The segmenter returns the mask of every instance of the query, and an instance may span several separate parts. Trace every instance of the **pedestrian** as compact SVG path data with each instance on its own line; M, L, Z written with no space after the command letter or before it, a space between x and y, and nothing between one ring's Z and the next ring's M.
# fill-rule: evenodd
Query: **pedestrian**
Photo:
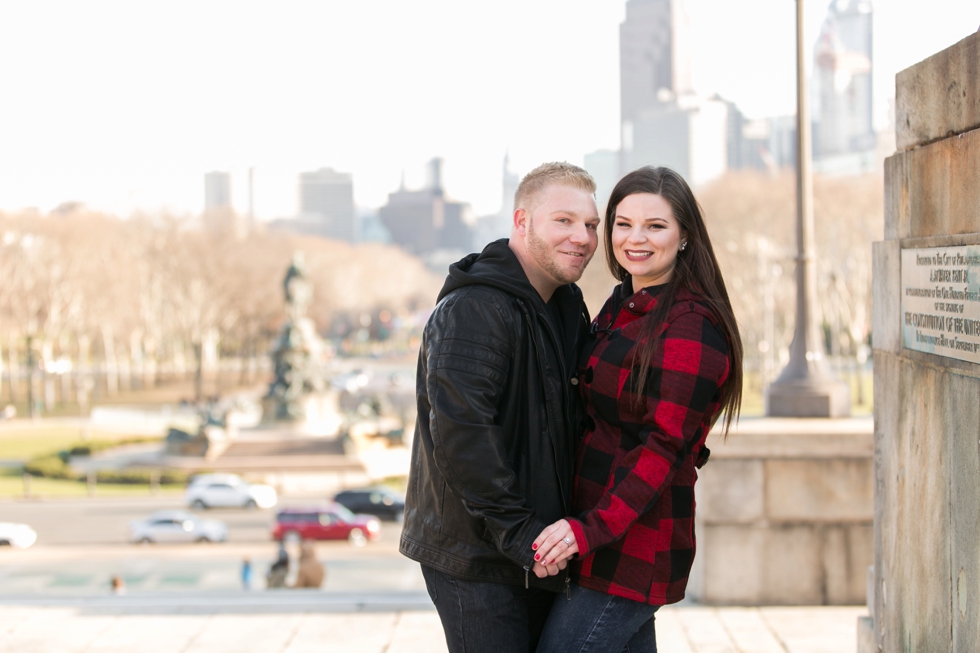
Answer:
M316 558L313 542L304 539L301 546L296 580L293 585L294 588L320 588L325 578L325 571L323 566Z
M286 587L286 579L289 569L289 556L284 544L280 542L276 561L271 566L266 576L268 589L282 588Z
M532 545L541 561L556 563L570 558L573 584L568 600L557 599L542 637L539 653L656 652L654 614L660 606L682 600L695 553L694 522L694 487L698 470L710 455L704 441L717 418L724 413L724 435L740 407L742 373L740 337L728 294L696 199L684 179L671 169L646 167L627 174L613 189L607 206L604 239L609 269L620 282L592 324L592 340L583 353L578 381L586 404L586 429L577 455L573 515L546 528Z
M126 593L125 582L121 576L116 575L111 577L110 583L110 587L113 594L118 595L122 595Z
M248 557L244 557L241 566L241 580L243 589L247 591L251 589L252 572L252 568L250 560Z
M555 592L565 587L564 564L547 568L535 562L529 545L546 525L569 513L574 445L580 417L574 364L590 323L580 290L575 286L596 250L599 219L594 196L595 184L587 172L566 162L540 165L522 180L516 192L511 237L494 242L452 265L436 306L424 329L417 374L417 419L400 552L421 563L426 586L442 621L450 653L500 652L527 653L534 651Z

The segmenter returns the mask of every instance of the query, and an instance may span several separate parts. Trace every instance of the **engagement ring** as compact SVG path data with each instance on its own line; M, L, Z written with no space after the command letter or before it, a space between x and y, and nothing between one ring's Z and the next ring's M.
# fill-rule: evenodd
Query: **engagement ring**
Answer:
M568 537L564 537L563 539L564 543L568 546L571 546L572 542L571 541Z

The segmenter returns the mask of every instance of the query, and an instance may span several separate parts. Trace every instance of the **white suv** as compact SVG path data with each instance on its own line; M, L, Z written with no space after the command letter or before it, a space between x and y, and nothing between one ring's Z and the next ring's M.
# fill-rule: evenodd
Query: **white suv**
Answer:
M193 478L185 493L185 501L188 506L197 509L219 507L271 508L277 504L277 495L275 489L269 485L248 483L235 474L204 474Z

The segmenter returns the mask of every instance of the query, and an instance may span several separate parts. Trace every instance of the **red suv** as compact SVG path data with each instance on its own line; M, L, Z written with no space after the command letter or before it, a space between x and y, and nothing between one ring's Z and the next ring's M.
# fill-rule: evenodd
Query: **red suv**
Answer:
M322 540L349 540L353 545L362 546L369 540L374 541L380 537L380 522L376 517L364 515L356 515L341 505L335 503L324 507L314 508L287 508L278 513L272 531L272 538L277 541L284 539L288 541L301 539Z

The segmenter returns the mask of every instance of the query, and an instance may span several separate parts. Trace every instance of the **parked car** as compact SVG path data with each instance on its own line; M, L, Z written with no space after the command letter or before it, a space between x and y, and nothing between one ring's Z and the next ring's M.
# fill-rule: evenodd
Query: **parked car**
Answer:
M276 490L269 485L249 483L236 474L203 474L194 477L185 492L185 504L196 509L202 509L218 507L270 508L276 505L278 500Z
M340 504L333 503L322 507L284 509L278 513L272 531L272 539L292 541L301 539L322 540L341 540L346 539L356 546L363 546L367 541L379 539L380 531L380 522L376 517L364 515L355 515Z
M223 522L212 519L203 519L190 512L182 510L162 510L154 513L142 520L135 520L130 523L130 538L132 542L143 543L211 542L224 542L227 538L227 527Z
M334 501L342 505L352 512L359 514L369 514L393 521L400 521L404 513L405 503L404 497L390 488L382 487L371 487L359 489L346 490L339 493L334 497Z
M34 544L37 538L36 532L29 525L18 523L0 522L0 546L9 546L17 548L27 548Z

